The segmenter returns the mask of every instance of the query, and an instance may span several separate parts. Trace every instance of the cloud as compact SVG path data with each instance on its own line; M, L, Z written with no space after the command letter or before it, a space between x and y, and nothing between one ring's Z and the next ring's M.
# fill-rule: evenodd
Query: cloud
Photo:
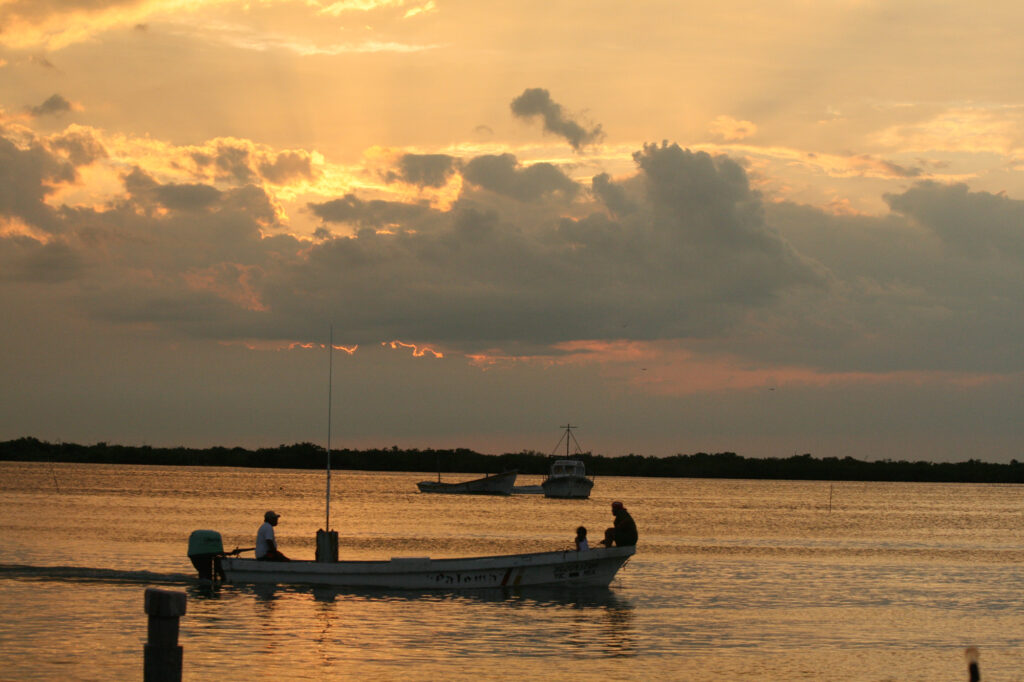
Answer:
M303 200L310 216L322 222L313 240L284 236L274 181L307 180L316 168L313 154L300 150L275 151L244 140L219 139L198 147L150 149L145 163L122 173L120 190L103 201L59 206L56 190L76 181L76 166L124 167L123 149L89 128L73 127L47 138L0 139L0 264L6 280L69 287L51 291L81 314L119 323L143 323L181 334L207 338L266 340L308 338L328 319L340 321L339 343L374 344L393 339L481 357L489 354L562 358L575 343L670 342L703 356L714 350L752 363L804 368L821 377L854 373L1022 371L1016 340L1024 333L1018 314L1024 250L1017 226L1024 223L1022 201L961 186L924 182L887 197L889 215L833 215L812 207L765 202L738 161L665 143L647 145L635 152L633 173L595 173L587 188L550 163L523 164L513 155L402 154L391 172L404 186L375 185L322 201ZM459 194L442 207L422 199L441 182Z
M381 200L363 201L351 193L342 198L320 203L310 203L308 207L316 216L327 222L344 223L363 228L380 229L391 227L410 229L415 227L417 219L429 214L430 210L421 205Z
M443 187L458 168L457 158L444 154L403 154L399 160L398 169L385 174L385 179L389 182L400 181L422 187Z
M98 160L108 158L108 153L103 145L89 129L71 126L62 133L49 139L49 148L63 153L71 164L77 167L90 164Z
M623 186L615 184L607 173L602 173L592 178L592 190L595 196L599 198L613 215L620 216L628 215L636 210L636 204L628 198L627 193Z
M604 135L600 124L588 129L565 115L561 106L552 100L548 91L541 88L528 88L511 102L512 113L517 117L529 120L538 116L542 118L544 130L564 138L576 151L580 151L582 147L600 141Z
M888 194L883 197L892 209L907 216L936 235L958 253L978 257L1004 254L1019 258L1024 257L1024 202L985 192L970 192L968 186L961 183L946 185L933 182L922 182L900 195Z
M312 156L306 151L285 151L276 155L272 162L268 160L259 163L259 173L266 179L275 184L282 185L297 179L314 180L316 175L312 165Z
M1019 231L1024 202L984 192L969 192L965 186L923 182L900 194L885 195L894 212L883 216L838 216L809 207L780 204L767 206L768 220L803 257L814 260L827 272L829 287L823 292L786 296L769 316L762 311L757 327L744 341L730 340L723 349L738 341L744 349L732 348L739 354L757 353L766 360L803 363L836 371L889 372L893 371L1022 372L1024 365L1015 340L1024 335L1024 321L1018 313L1024 302L1019 282L1024 274L1024 256Z
M58 94L54 94L41 104L29 108L29 112L33 117L50 116L58 116L71 111L72 107L71 103L62 96Z
M52 154L35 140L26 147L17 146L10 139L0 138L0 216L20 219L30 226L46 232L54 232L60 230L60 223L53 209L46 204L46 199L58 185L74 182L76 174L72 164Z
M204 168L208 167L214 170L218 179L229 180L239 184L245 184L252 181L257 173L254 169L253 146L246 141L229 140L217 141L215 151L212 155L204 151L197 151L193 153L192 158L199 167Z
M749 121L736 119L730 116L722 115L715 118L709 126L709 132L722 139L729 142L741 140L756 134L757 130L757 126L753 123Z
M478 186L521 201L529 202L556 195L571 199L579 189L579 185L550 163L539 163L524 167L520 167L514 155L509 154L479 156L466 163L462 173L466 181Z

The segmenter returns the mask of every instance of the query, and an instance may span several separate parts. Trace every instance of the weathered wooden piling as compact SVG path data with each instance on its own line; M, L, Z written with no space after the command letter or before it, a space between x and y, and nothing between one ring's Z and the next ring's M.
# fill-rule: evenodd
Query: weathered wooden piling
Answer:
M979 651L977 647L970 646L965 651L965 655L968 664L969 682L980 682Z
M187 598L185 593L149 588L145 592L145 611L148 616L148 635L144 650L144 682L178 682L182 679L183 649L178 643L179 619L186 611Z

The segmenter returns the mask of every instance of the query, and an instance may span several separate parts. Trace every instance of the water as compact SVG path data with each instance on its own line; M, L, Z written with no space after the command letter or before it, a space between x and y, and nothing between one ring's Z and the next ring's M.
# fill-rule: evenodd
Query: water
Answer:
M146 627L142 593L149 585L188 593L188 610L181 623L185 679L412 679L545 678L767 680L966 680L965 646L980 646L983 680L1020 680L1024 669L1024 557L1021 486L986 485L599 478L589 501L549 500L533 495L502 498L419 494L414 484L430 475L409 473L333 472L332 527L339 531L342 558L443 557L538 551L570 547L577 525L587 525L593 542L610 522L610 501L623 499L641 528L639 550L608 589L415 593L228 586L213 591L195 584L185 552L189 532L206 527L222 532L226 547L251 547L266 508L283 514L276 533L283 552L300 559L313 557L315 531L324 525L323 473L306 471L56 464L0 463L0 679L140 680Z

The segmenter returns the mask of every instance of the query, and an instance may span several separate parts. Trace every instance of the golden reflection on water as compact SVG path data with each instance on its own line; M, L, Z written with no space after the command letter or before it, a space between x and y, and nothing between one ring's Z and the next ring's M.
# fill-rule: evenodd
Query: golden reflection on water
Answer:
M188 592L188 613L181 623L187 679L319 679L333 677L428 679L522 678L905 680L963 679L963 647L974 643L983 649L983 679L1010 679L1024 667L1024 635L1020 635L1024 576L1024 502L1018 486L598 478L590 501L546 500L537 495L490 498L419 494L417 473L335 472L332 517L344 559L502 554L569 547L580 523L598 537L610 520L609 501L623 499L641 528L638 552L608 590L439 593L399 593L241 586L203 588L189 581L185 545L192 529L220 530L227 546L250 547L265 508L283 513L277 532L282 550L295 557L312 557L314 531L323 525L323 476L319 472L297 471L0 463L0 521L5 529L0 558L0 677L15 679L138 679L145 631L141 592L153 581ZM10 566L70 566L64 573Z

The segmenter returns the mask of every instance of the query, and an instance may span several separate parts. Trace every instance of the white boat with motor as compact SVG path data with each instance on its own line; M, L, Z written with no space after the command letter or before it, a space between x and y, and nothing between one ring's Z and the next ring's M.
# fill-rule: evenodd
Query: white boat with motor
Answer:
M316 560L269 561L238 557L239 553L253 548L224 551L220 533L210 530L196 530L190 537L188 553L202 580L213 580L220 577L232 583L309 585L353 588L424 589L459 589L543 586L570 586L607 587L620 569L636 551L632 546L588 549L583 551L565 550L521 554L456 558L402 557L373 561L338 561L338 533L330 528L331 474L331 400L333 379L330 371L328 397L328 431L326 455L326 508L324 529L316 531ZM328 346L330 359L333 346L333 326Z
M584 499L589 497L594 484L593 480L587 477L584 462L578 459L570 459L570 441L576 444L576 451L581 454L579 445L572 433L573 425L568 424L563 428L567 431L562 437L566 444L565 458L556 460L552 463L549 474L541 484L545 497L552 498ZM561 439L555 449L561 444Z
M508 588L539 586L607 587L620 569L635 552L635 547L597 548L583 551L567 550L509 555L432 559L428 557L396 557L389 560L328 562L307 560L295 560L284 562L225 557L219 562L228 582L248 584L287 584L358 588L375 588L420 590L441 589Z

